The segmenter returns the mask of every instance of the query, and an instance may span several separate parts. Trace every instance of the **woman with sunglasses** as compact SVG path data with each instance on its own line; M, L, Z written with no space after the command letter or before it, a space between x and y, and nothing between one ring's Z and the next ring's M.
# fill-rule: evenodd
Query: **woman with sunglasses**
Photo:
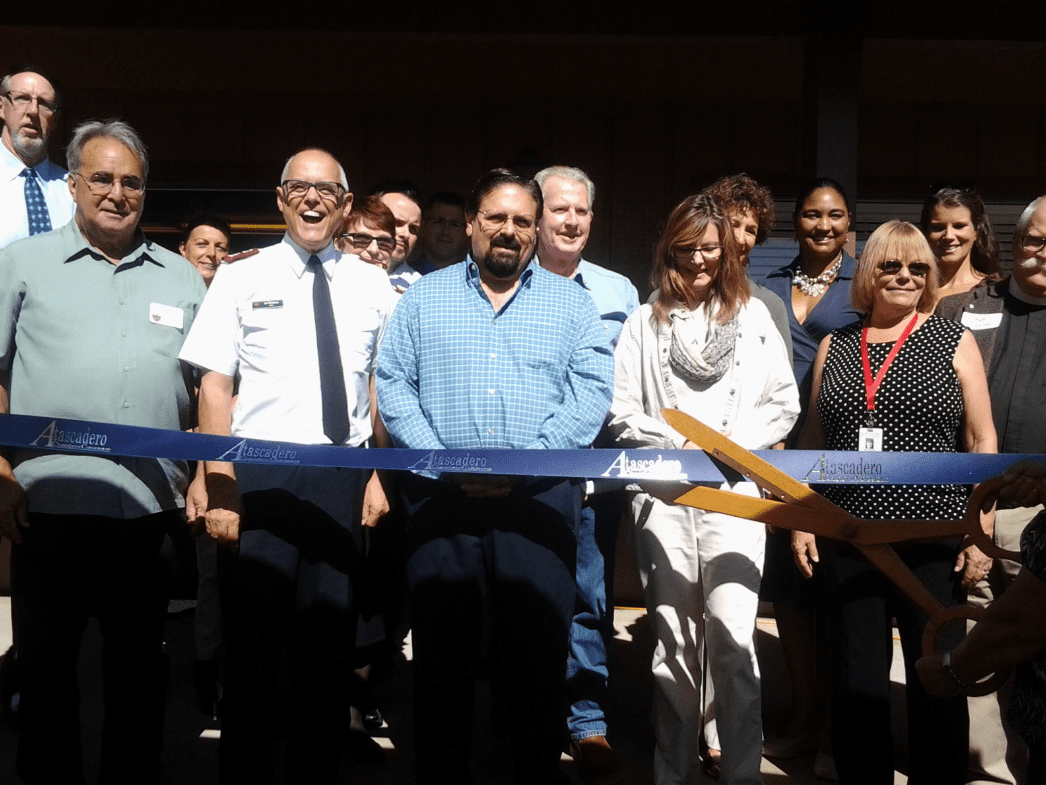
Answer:
M998 270L999 245L982 199L973 189L946 187L935 190L924 202L920 220L920 224L937 260L940 280L936 297L938 301L944 297L962 293L999 279Z
M974 337L962 326L932 315L938 282L936 259L922 234L914 225L893 220L872 232L859 262L850 293L854 308L866 316L860 321L834 331L821 343L815 362L809 412L800 441L800 448L833 450L954 452L959 443L969 452L996 452L996 439L983 367ZM841 782L890 783L894 781L890 711L891 616L897 618L906 668L909 750L908 782L912 785L965 783L967 759L967 718L964 698L942 701L930 698L919 684L914 670L927 617L850 545L815 541L813 534L793 533L793 548L800 571L810 577L815 569L824 573L832 641L833 748ZM958 519L965 513L969 489L959 485L907 486L841 485L828 487L823 495L856 517L876 519ZM974 545L960 551L958 537L897 547L899 556L945 607L963 603L965 589L982 576L991 562ZM986 515L982 521L989 535L994 516ZM947 632L962 635L961 624Z
M663 408L676 408L702 420L747 449L765 449L784 438L798 415L798 393L784 344L764 304L752 298L729 218L709 195L689 196L672 211L656 248L651 281L658 294L626 320L615 354L615 391L609 428L621 445L665 450L696 447L668 425L660 413ZM710 673L715 684L722 782L760 784L761 740L759 671L753 642L766 527L729 516L665 503L644 490L630 493L630 507L635 526L635 546L648 612L658 642L652 659L655 684L654 712L657 738L654 766L657 785L680 785L697 781L700 775L699 738L702 726L702 646L707 643ZM752 484L733 485L734 491L758 495Z

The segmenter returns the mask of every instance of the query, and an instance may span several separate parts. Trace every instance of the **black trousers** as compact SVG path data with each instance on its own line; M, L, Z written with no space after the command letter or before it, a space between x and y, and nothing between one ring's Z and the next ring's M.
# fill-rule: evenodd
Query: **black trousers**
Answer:
M896 617L905 665L909 755L908 780L911 785L964 785L968 758L968 719L965 695L942 701L927 694L916 675L915 664L921 655L921 639L928 617L861 554L849 545L831 543L821 551L826 578L833 650L832 673L832 725L834 753L841 785L853 783L888 784L894 780L894 763L890 715L890 666L893 651L891 617ZM945 607L963 604L966 596L953 570L958 540L916 544L897 548L903 561ZM964 637L965 625L957 622L944 630L940 644L945 650L955 647Z
M238 552L221 551L219 569L226 651L226 674L220 754L220 778L223 785L264 785L274 780L272 738L282 715L286 720L287 740L283 780L288 783L333 783L336 779L340 753L338 731L347 721L356 623L353 606L353 579L358 571L358 543L364 474L363 470L303 469L319 483L335 483L355 513L338 521L317 505L280 488L243 493L245 509ZM288 700L285 714L278 713L282 672L286 673Z
M576 551L575 527L581 507L578 487L560 480L535 480L514 491L510 499L470 499L450 484L413 476L405 478L402 486L408 514L409 578L413 628L417 783L421 785L467 785L477 661L482 630L482 605L488 596L493 609L492 651L496 716L508 717L517 785L546 785L566 778L558 765L564 738L564 684L568 633L575 602L574 566Z
M183 517L180 510L133 519L120 519L96 516L30 513L30 524L12 553L13 605L19 621L18 642L22 699L17 771L29 785L63 785L83 782L78 685L76 669L82 636L90 615L97 614L103 638L103 683L105 714L102 742L100 783L157 783L163 728L166 668L162 650L166 605L166 578L159 555L165 529Z

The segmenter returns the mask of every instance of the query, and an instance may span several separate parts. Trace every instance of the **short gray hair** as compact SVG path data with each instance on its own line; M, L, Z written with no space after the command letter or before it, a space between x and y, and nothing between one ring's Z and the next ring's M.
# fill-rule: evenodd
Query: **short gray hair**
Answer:
M546 180L552 177L558 177L579 182L586 186L590 211L594 207L595 193L595 186L593 182L585 172L577 167L555 165L541 170L533 178L543 190Z
M147 149L135 130L126 123L117 119L94 120L85 121L77 126L67 147L67 165L70 172L79 172L83 151L88 142L97 138L112 138L121 143L137 156L140 162L144 181L148 180L149 165Z
M1024 210L1018 219L1015 225L1011 248L1012 253L1016 253L1017 249L1026 233L1029 225L1034 214L1046 199L1046 194L1033 200Z
M296 156L304 152L319 152L327 155L334 161L337 166L341 185L348 193L349 187L346 174L344 169L340 163L331 153L324 149L316 147L304 148L288 158L281 173L280 183L287 181L291 163Z

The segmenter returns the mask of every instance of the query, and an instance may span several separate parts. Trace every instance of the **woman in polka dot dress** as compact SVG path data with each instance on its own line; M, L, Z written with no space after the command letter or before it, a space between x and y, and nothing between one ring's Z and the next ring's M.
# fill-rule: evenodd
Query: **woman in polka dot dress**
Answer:
M822 342L816 359L810 409L820 416L808 418L800 444L809 449L955 452L961 444L968 452L996 452L996 439L982 362L973 336L962 326L931 315L938 281L934 256L922 234L911 224L891 220L871 234L858 266L850 294L856 310L868 314L863 320L837 330ZM910 785L964 783L967 760L967 720L965 698L942 701L928 697L914 674L926 616L850 545L818 543L811 534L795 533L793 548L801 573L824 570L828 589L832 640L833 745L841 783L892 783L894 778L890 708L891 617L897 618L906 668ZM963 516L969 492L965 486L851 486L828 487L824 495L850 513L869 519L955 519ZM965 589L986 573L991 561L973 545L960 552L958 538L906 545L897 550L902 559L945 606L963 604ZM983 522L989 534L994 518L988 515ZM960 625L950 630L961 638Z

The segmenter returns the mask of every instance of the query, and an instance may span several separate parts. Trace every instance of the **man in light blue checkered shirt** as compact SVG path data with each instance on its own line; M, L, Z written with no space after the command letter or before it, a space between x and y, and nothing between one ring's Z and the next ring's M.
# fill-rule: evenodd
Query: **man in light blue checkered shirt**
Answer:
M396 445L411 448L587 448L598 432L612 399L613 355L591 298L573 282L530 264L543 203L539 186L504 170L493 170L478 181L466 209L473 252L466 261L424 277L405 293L391 320L379 357L377 394L382 417ZM554 478L517 479L470 474L404 478L403 495L408 515L409 574L413 624L417 783L469 783L468 763L473 701L484 597L492 602L496 698L509 704L495 716L507 717L517 781L551 783L567 780L559 768L564 678L563 655L574 607L575 532L582 500L577 484Z

